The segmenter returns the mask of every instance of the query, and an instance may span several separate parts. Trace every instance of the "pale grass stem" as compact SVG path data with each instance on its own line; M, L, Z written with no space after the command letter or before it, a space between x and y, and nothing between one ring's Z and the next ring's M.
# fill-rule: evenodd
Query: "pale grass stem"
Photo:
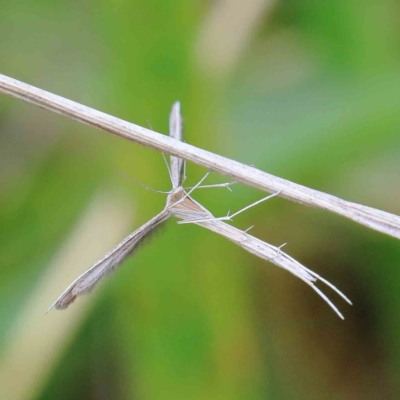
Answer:
M369 207L347 201L323 192L318 191L272 175L258 169L193 146L183 142L179 136L181 129L175 129L174 134L169 137L88 107L6 76L0 73L0 91L11 96L18 98L43 108L126 139L186 161L190 161L227 176L236 181L270 193L280 192L280 196L296 202L320 208L343 216L367 227L400 239L400 217L396 215ZM170 115L175 115L177 120L170 125L177 127L181 126L181 120L178 105ZM178 169L181 170L182 162L178 162ZM172 187L176 187L175 181Z

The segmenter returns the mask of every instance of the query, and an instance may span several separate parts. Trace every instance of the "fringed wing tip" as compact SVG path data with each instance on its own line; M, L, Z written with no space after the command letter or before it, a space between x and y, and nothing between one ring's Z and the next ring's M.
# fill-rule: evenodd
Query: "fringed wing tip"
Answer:
M74 302L77 296L72 294L73 293L69 292L62 296L54 303L51 306L46 312L46 314L48 313L54 308L57 310L64 310L68 308L68 306Z

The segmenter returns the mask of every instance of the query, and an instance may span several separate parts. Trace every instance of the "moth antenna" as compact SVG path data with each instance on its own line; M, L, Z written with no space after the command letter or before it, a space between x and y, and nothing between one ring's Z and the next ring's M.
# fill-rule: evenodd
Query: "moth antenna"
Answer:
M171 181L172 183L172 176L171 172L170 167L167 161L164 153L161 153L165 163L167 167L168 173ZM147 122L151 130L153 130L151 123L147 118Z
M134 182L136 184L148 190L158 193L164 194L168 194L171 192L169 191L163 191L157 190L146 185L127 174L117 168L114 169L120 174Z
M164 153L161 153L164 161L167 168L169 177L172 184L172 175L169 163L168 162Z

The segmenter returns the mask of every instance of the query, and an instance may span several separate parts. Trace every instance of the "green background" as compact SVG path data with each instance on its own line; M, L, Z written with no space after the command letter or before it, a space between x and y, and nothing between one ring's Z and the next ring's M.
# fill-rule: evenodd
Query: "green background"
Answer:
M38 341L44 344L53 333L51 314L37 313L29 326L26 311L34 303L46 273L57 267L55 259L99 194L116 196L133 207L127 228L117 236L121 238L163 209L164 196L147 191L120 175L119 170L159 190L170 189L165 163L157 152L72 121L2 94L0 98L0 369L5 399L146 399L399 399L400 343L400 242L327 212L275 198L238 217L233 224L243 230L255 224L252 234L274 245L285 243L289 254L336 285L354 301L351 308L327 290L326 292L347 318L342 322L311 289L289 274L200 227L176 225L173 220L116 273L95 290L89 308L80 299L57 319L69 324L82 303L82 316L65 338L61 330L46 369L37 365ZM134 123L167 134L169 109L175 100L181 100L187 142L304 185L356 202L400 215L400 68L399 3L393 0L281 1L147 1L133 0L58 2L54 1L0 1L1 73ZM198 191L193 196L220 217L265 196L254 189L237 184L231 193L224 189ZM188 184L194 184L206 170L189 163ZM47 328L32 334L28 328L47 319ZM208 183L225 182L226 178L213 174ZM26 336L28 347L19 345L17 332ZM22 396L18 391L35 375ZM101 240L94 229L90 241ZM8 364L12 352L18 363ZM49 306L56 298L44 299ZM67 287L70 281L56 283ZM104 228L113 231L112 223Z

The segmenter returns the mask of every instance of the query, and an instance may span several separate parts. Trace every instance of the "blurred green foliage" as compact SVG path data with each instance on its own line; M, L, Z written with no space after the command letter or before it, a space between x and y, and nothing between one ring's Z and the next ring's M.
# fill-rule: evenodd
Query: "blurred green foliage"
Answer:
M400 214L400 97L399 4L395 1L367 2L359 0L315 1L278 1L259 17L233 65L226 71L206 69L195 53L206 25L222 2L124 1L76 2L25 1L1 2L0 31L2 58L1 73L122 118L167 134L169 109L175 100L182 100L186 141L293 181L354 201ZM43 376L29 398L36 399L285 399L399 399L400 345L400 257L399 242L330 214L275 198L240 216L234 224L244 229L254 224L253 234L277 246L288 241L287 252L338 286L355 302L351 309L332 296L347 318L342 323L310 289L288 274L197 227L169 224L100 288L96 302L66 346L57 353L57 361ZM136 186L114 171L116 167L152 187L169 190L168 175L160 154L2 95L0 99L0 256L1 264L0 350L7 354L7 337L48 266L97 192L105 189L119 193L131 202L135 217L132 230L162 209L163 197ZM218 216L263 196L255 190L237 185L232 193L221 190L197 192L195 196ZM205 172L200 167L188 165L189 184L194 183ZM220 28L247 20L222 14ZM10 372L17 385L23 371ZM22 355L29 365L30 353ZM215 183L226 179L214 176Z

